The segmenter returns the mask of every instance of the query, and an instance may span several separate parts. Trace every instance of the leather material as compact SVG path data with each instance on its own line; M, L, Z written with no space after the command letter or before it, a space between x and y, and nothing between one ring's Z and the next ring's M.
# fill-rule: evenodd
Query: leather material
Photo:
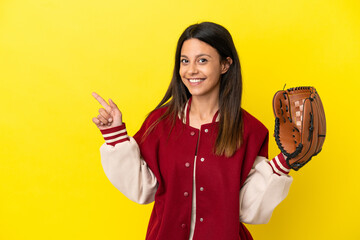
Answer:
M275 118L275 130L274 134L277 145L285 156L287 156L286 162L292 169L297 170L306 164L314 156L318 154L321 150L325 140L326 130L326 121L324 109L320 98L315 88L313 87L298 87L280 91L279 91L274 95L273 102L273 107Z

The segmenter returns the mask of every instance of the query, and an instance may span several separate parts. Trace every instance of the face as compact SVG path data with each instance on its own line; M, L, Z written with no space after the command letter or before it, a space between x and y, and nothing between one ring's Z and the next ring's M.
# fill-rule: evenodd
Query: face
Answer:
M221 58L216 49L206 43L194 38L184 41L181 51L180 64L180 68L179 73L183 82L193 97L218 97L219 94L220 78L222 74L226 73L231 63L231 59L228 57L226 61L221 61Z

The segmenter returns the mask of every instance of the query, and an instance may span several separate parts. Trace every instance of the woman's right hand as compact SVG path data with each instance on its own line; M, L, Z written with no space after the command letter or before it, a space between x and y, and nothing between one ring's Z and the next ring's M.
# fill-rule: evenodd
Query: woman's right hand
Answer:
M93 118L92 120L95 124L100 130L103 130L115 127L122 125L122 114L115 103L110 99L109 100L109 104L100 96L96 93L94 92L93 91L92 96L104 107L99 109L99 114L98 116Z

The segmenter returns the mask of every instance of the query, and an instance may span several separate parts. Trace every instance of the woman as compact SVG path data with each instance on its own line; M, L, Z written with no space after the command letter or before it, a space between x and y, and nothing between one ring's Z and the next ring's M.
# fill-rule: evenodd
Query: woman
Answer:
M284 156L280 154L270 161L267 160L268 144L268 130L256 119L241 108L242 83L239 59L230 34L225 28L214 23L204 22L189 26L180 37L177 46L173 76L169 87L164 97L155 110L151 112L140 129L133 138L127 135L125 125L122 120L120 111L111 99L108 103L95 93L92 94L104 107L93 121L101 131L106 142L101 148L101 157L104 170L110 182L130 199L141 204L146 204L156 200L149 223L146 239L170 240L252 239L250 234L242 223L260 224L268 222L274 209L287 195L292 179L288 174L290 170L286 164Z

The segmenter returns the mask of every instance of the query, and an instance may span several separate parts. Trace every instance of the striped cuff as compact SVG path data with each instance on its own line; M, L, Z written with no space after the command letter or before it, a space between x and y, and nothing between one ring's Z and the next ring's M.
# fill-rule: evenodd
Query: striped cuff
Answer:
M270 161L268 162L272 169L274 173L280 176L281 175L285 175L289 173L291 169L287 164L283 154L281 153L275 157Z
M104 138L107 145L115 146L118 143L124 142L130 140L127 134L125 123L122 124L122 125L108 129L102 130L100 130Z

